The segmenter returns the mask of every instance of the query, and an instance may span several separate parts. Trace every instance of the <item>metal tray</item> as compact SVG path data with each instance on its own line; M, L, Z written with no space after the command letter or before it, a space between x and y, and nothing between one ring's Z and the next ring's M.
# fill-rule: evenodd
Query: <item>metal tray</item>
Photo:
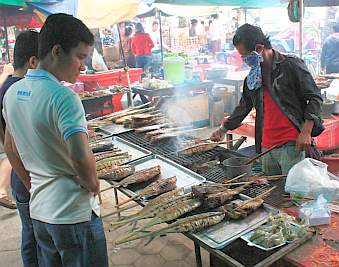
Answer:
M99 130L100 129L103 132L110 135L117 135L126 132L133 131L133 129L131 128L127 128L120 124L112 124L110 125L100 126Z
M112 139L107 139L108 142L113 142L114 146L119 148L120 149L124 152L128 152L129 155L131 155L131 159L129 162L137 160L143 158L152 154L153 153L149 151L130 142L118 137L114 136L113 135Z
M264 204L264 207L257 210L245 218L241 220L225 220L220 223L209 228L203 231L196 234L192 234L193 236L209 246L214 249L221 249L240 237L253 230L259 226L267 222L268 218L268 213L274 209ZM246 196L240 194L240 199L250 199Z
M157 165L161 165L161 173L159 179L165 179L173 176L177 176L177 188L184 188L185 192L190 192L193 185L197 185L203 183L205 180L205 178L198 174L176 163L161 156L155 155L151 155L132 162L129 164L135 166L136 171L143 169L152 167ZM146 185L144 182L143 184L139 184L128 186L128 189L131 191L129 195L133 195L138 191L144 188Z

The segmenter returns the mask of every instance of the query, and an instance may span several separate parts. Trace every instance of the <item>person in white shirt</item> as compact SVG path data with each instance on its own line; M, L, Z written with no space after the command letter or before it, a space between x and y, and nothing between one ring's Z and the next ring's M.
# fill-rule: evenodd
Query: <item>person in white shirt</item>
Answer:
M89 30L81 21L70 15L62 14L53 14L48 17L39 34L39 63L37 69L29 69L25 78L13 84L7 92L4 99L3 115L6 122L5 145L5 151L14 169L24 184L30 191L30 213L33 225L34 233L39 249L38 258L40 266L47 267L91 267L95 266L108 267L106 241L99 208L95 198L99 191L99 181L97 177L94 157L88 143L87 124L83 107L77 94L59 82L63 81L74 83L79 75L85 68L85 60L90 53L94 42L93 34Z
M220 51L221 45L221 27L218 14L211 15L213 19L209 27L209 38L211 41L211 47L212 51L214 54Z

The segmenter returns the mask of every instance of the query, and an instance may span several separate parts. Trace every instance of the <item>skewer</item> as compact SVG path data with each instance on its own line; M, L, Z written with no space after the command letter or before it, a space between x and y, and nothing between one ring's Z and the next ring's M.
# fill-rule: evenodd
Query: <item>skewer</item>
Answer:
M188 147L186 147L182 149L175 151L178 153L179 153L188 149L189 149L205 145L209 145L213 144L217 145L230 143L237 140L238 140L242 139L240 138L231 140L227 141L213 142L204 142L198 143ZM197 128L200 129L205 129L203 128ZM202 141L204 141L203 139Z
M240 208L250 202L254 201L258 199L262 199L268 196L268 194L272 191L278 187L276 186L273 187L257 196L254 198L247 200L243 203L237 207L236 206L235 210L240 209L242 209Z
M115 188L115 186L110 186L104 189L100 190L100 193L110 190Z
M102 216L100 217L103 218L108 217L119 213L123 211L125 211L132 208L139 206L139 204L137 203L133 203L135 204L132 204L128 206L121 208L109 213Z
M224 180L224 184L227 184L239 179L247 175L247 173L244 173L231 179L230 180L226 180L226 177Z

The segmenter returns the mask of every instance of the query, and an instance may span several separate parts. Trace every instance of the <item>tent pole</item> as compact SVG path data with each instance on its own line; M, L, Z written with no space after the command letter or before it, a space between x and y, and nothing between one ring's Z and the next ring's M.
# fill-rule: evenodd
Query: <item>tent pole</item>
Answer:
M159 24L160 30L160 41L161 57L161 63L163 66L163 42L162 29L161 16L161 12L159 9L158 11Z
M5 63L9 63L10 61L9 45L8 40L8 34L7 23L6 16L4 16L4 28L5 32L4 30L5 38L5 44L7 56L7 62Z
M303 0L299 0L299 12L300 16L299 29L299 42L300 48L299 46L300 52L300 58L304 57L303 56L303 25L304 13L303 15L304 5Z
M119 38L120 51L121 51L124 64L124 69L128 85L129 91L128 93L127 91L127 99L128 107L133 106L132 92L131 88L129 72L129 68L127 64L127 59L126 61L125 55L123 49L122 41L121 36L119 25L118 23L117 26L117 27Z

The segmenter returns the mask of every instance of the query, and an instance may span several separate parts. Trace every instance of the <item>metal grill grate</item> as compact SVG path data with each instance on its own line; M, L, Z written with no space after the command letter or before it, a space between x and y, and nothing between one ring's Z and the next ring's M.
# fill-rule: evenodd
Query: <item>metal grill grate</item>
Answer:
M222 147L217 147L212 150L206 152L195 154L190 156L182 155L178 155L176 152L177 148L177 144L176 139L165 140L157 143L152 143L141 134L137 134L131 131L119 134L119 137L129 141L138 145L150 151L155 154L163 156L204 176L207 180L215 182L222 182L225 178L225 172L221 165L219 164L211 167L206 170L197 171L194 165L220 159L221 161L232 156L239 156L237 152L230 151ZM192 138L187 136L187 140Z
M284 193L285 195L284 187L286 179L282 179L275 181L271 181L270 184L256 185L246 190L243 194L251 197L255 197L266 191L270 188L274 186L277 186L277 188L271 192L269 196L265 199L265 203L275 207L281 207L281 206L285 201L283 197Z

